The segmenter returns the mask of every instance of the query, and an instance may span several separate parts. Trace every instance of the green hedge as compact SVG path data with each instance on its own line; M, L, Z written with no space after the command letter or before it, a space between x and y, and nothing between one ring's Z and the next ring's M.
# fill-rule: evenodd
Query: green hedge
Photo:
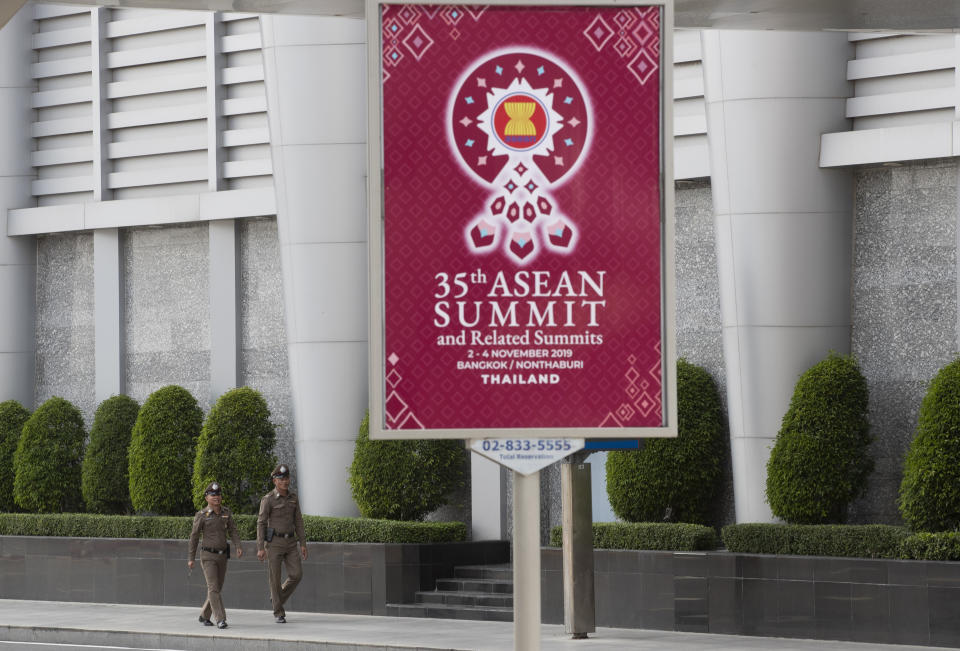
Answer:
M317 516L304 516L305 528L308 540L318 542L415 543L460 542L466 540L467 532L466 524L459 522L418 522L360 518L341 518Z
M112 538L169 539L188 539L193 518L184 516L134 516L79 514L18 514L0 513L0 535ZM315 542L418 543L459 542L466 540L466 525L461 522L403 522L354 518L341 518L314 516L303 516L308 540ZM256 539L256 515L236 515L235 519L241 540L252 540Z
M128 452L132 431L138 415L139 405L135 400L125 395L115 395L103 401L96 410L82 466L82 494L88 511L95 513L129 513L132 508L129 495Z
M607 491L612 509L618 518L630 522L679 522L703 524L709 521L721 492L722 462L727 456L727 441L721 400L714 381L707 371L680 358L677 362L678 435L676 439L647 439L640 450L609 452L606 463Z
M905 457L903 477L899 493L899 506L902 517L913 530L923 532L954 531L960 527L960 358L942 368L932 380L921 404L916 435Z
M65 399L54 396L43 403L25 423L14 456L14 499L17 505L26 511L38 513L75 512L82 509L81 480L81 467L86 435L82 414L75 406Z
M905 559L946 561L960 561L960 532L929 533L921 533L910 536L901 543L900 558Z
M852 356L841 356L832 352L827 357L803 373L797 382L788 410L785 414L767 465L766 496L774 515L792 524L835 524L845 522L849 503L864 493L873 463L867 452L870 440L867 416L868 392L866 381Z
M911 534L907 528L884 525L800 525L750 523L725 526L721 534L723 542L730 552L766 554L825 556L871 558L899 558L901 543Z
M271 422L268 405L260 393L247 386L229 390L220 396L208 415L197 443L192 482L194 507L199 509L205 505L204 491L208 484L215 481L222 485L223 503L235 513L257 514L261 497L271 489L270 474L276 463L273 451L275 440L275 429Z
M14 480L14 456L21 434L24 425L30 416L30 412L18 402L13 399L0 403L0 511L15 511L15 503L13 498Z
M610 522L593 524L594 549L601 549L684 551L713 550L717 548L717 538L714 529L702 525L682 523L631 523ZM558 548L562 543L562 526L552 528L550 544Z

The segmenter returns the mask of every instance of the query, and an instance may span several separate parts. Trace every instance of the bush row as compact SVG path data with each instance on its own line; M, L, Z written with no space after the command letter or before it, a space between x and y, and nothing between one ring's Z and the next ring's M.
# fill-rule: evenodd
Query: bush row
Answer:
M960 532L912 533L908 528L885 525L795 525L773 524L739 524L723 527L721 540L730 552L746 553L898 559L911 560L960 561Z
M593 524L594 548L603 549L681 551L699 551L716 549L717 545L716 533L712 528L702 525L682 523L631 523L610 522ZM560 547L562 543L562 526L551 529L550 546Z
M751 523L730 525L723 528L721 533L722 541L729 551L744 553L828 556L871 558L899 558L902 542L911 535L907 528L885 525L800 525Z
M193 519L188 516L135 516L80 514L44 514L0 513L0 535L108 538L170 539L188 539ZM402 522L371 519L303 516L307 540L314 542L393 543L423 543L460 542L466 540L466 525L461 522ZM235 519L241 540L252 540L256 538L256 515L237 515Z
M59 397L51 397L32 414L14 401L0 402L0 510L47 513L87 511L102 513L128 513L132 511L149 515L185 515L204 505L203 489L213 480L223 484L224 503L238 513L256 513L260 496L269 490L269 474L276 461L274 456L275 432L266 402L259 393L247 387L229 390L218 399L205 420L196 399L184 388L172 384L150 394L142 407L127 396L114 396L104 401L97 409L87 445L82 414L72 403Z
M900 558L905 559L949 561L960 561L960 532L925 533L921 533L910 536L902 542L900 550Z

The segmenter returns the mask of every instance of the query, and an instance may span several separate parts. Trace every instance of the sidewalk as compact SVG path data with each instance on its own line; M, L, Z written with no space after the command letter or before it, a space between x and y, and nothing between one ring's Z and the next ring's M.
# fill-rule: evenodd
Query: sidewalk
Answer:
M229 628L224 630L202 626L197 620L199 608L10 600L0 600L0 641L63 643L193 651L308 651L384 651L396 649L427 651L510 651L513 647L513 623L288 612L288 624L276 625L270 612L228 609ZM570 640L560 625L542 626L542 651L625 651L769 650L786 651L930 651L936 647L866 644L625 629L601 628L587 640ZM0 651L10 646L0 644Z

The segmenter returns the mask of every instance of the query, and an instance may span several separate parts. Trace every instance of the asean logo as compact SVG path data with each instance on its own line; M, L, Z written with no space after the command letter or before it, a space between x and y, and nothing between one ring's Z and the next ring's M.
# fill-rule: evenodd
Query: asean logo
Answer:
M465 233L468 246L477 254L500 250L520 264L530 263L543 249L560 254L574 250L578 232L573 222L556 203L551 191L574 176L590 145L592 122L592 112L581 83L567 67L549 53L524 50L510 50L489 54L467 70L456 85L448 106L447 131L450 144L466 173L491 190L488 200L467 225Z

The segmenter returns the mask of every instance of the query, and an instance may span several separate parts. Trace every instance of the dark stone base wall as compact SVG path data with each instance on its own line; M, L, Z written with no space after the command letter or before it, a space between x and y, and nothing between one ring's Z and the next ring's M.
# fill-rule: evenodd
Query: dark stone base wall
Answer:
M186 541L26 537L0 537L0 598L37 600L193 606L201 607L207 593L199 562L188 573ZM303 563L303 580L286 606L292 611L385 615L385 603L412 602L416 590L433 590L436 579L451 577L455 566L509 562L509 543L498 541L467 543L429 544L372 544L308 543L308 560ZM243 543L244 557L230 559L223 591L225 608L270 609L266 564L257 561L254 542Z
M799 638L960 647L960 562L905 561L735 554L723 552L692 553L595 550L595 581L597 625L601 626ZM544 549L542 607L544 622L563 623L562 584L562 557L559 549Z
M594 555L597 626L960 647L960 562L904 561L735 554L724 552L694 553L596 550ZM199 564L188 576L185 541L23 537L0 537L0 598L36 600L202 606L206 590ZM454 566L505 563L510 559L509 542L492 541L427 545L310 543L302 582L288 604L290 611L385 615L387 603L412 603L417 590L434 590L436 579L452 577ZM244 558L230 560L223 594L226 608L270 609L265 565L257 561L253 542L243 544ZM559 548L542 549L542 616L545 623L563 624L562 556Z

